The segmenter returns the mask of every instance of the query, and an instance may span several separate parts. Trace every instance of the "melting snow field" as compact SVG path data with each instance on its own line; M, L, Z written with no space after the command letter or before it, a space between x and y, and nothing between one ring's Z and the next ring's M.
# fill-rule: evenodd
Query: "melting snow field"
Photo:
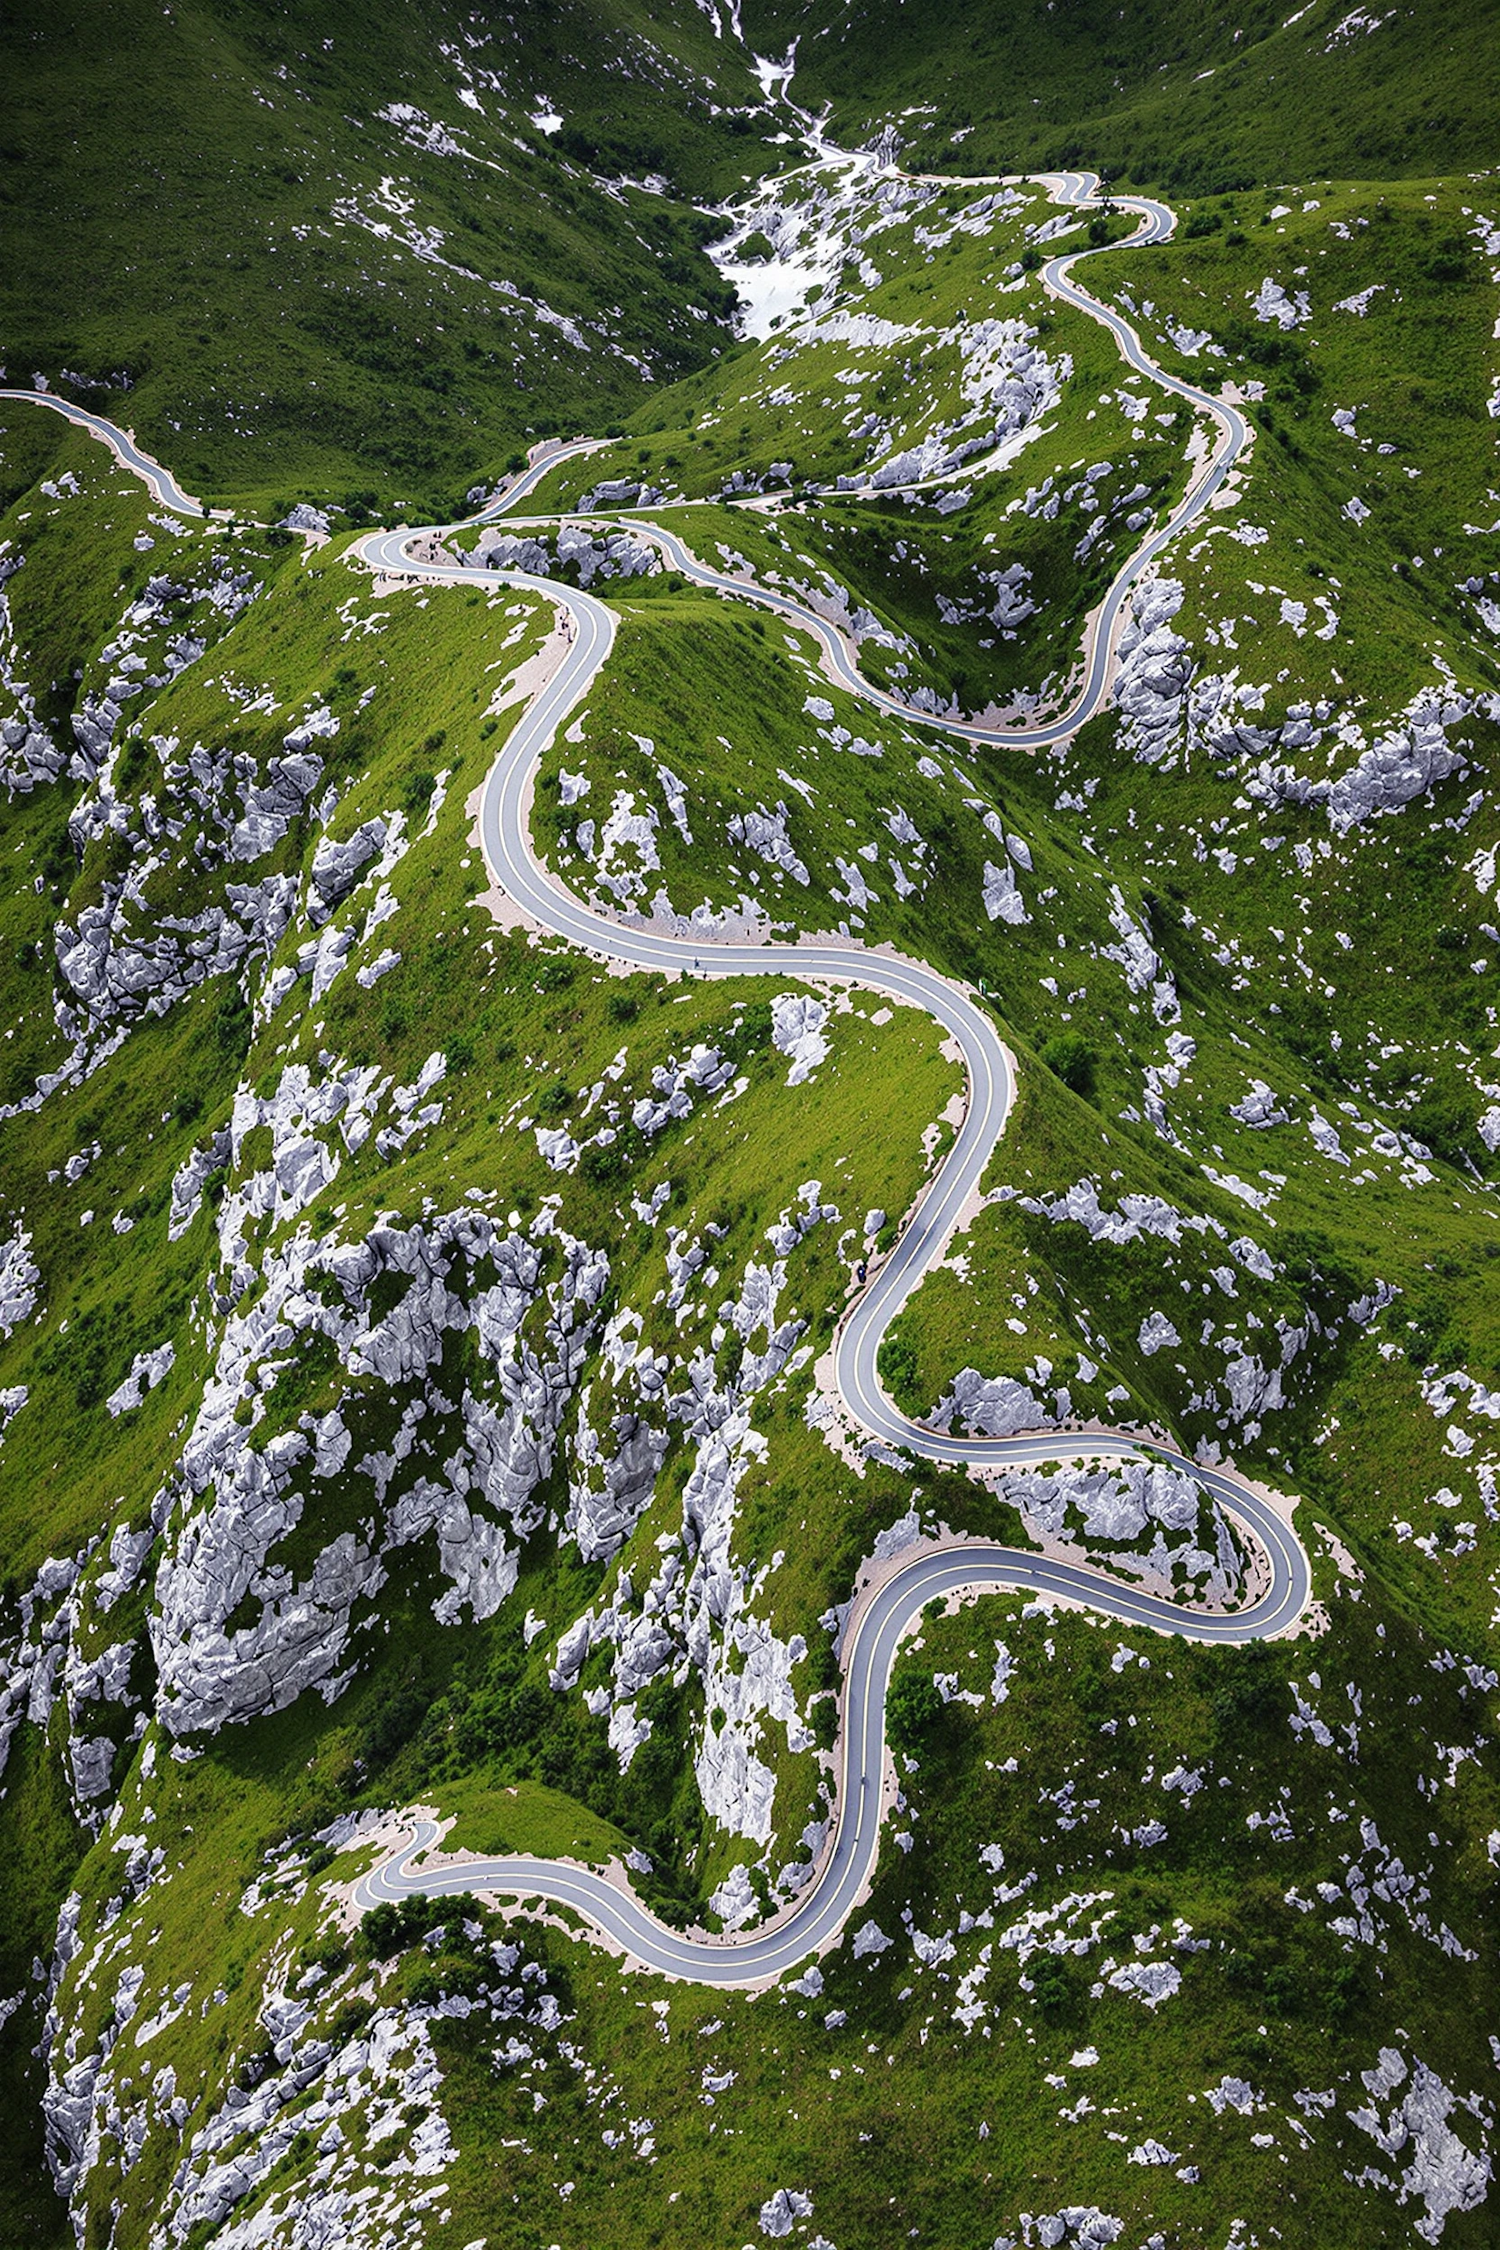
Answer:
M718 260L720 272L742 299L737 321L742 335L758 341L766 339L790 316L804 309L810 290L826 278L812 259L786 258L760 264Z

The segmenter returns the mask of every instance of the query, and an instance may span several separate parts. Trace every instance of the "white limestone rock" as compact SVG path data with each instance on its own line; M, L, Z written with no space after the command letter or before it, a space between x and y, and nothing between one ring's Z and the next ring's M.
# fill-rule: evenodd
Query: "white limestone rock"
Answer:
M168 1240L177 1240L191 1224L201 1205L202 1195L210 1177L228 1163L233 1148L229 1128L217 1129L205 1146L195 1148L173 1176L168 1223Z
M570 1479L566 1526L585 1561L605 1560L621 1549L649 1504L669 1442L667 1431L652 1426L638 1415L625 1410L614 1417L607 1446L587 1419L588 1403L586 1394L572 1451L575 1473ZM602 1469L602 1480L595 1482L594 1470Z
M74 1794L79 1801L86 1804L107 1794L110 1790L112 1770L117 1747L115 1741L107 1736L90 1737L74 1736L71 1746L71 1762Z
M41 1279L40 1272L31 1254L32 1235L23 1227L0 1247L0 1333L9 1338L16 1329L30 1320L36 1305Z
M1305 326L1311 317L1309 296L1305 290L1289 294L1281 284L1267 276L1251 300L1255 318L1261 323L1275 326L1285 331Z
M556 575L585 589L596 580L659 574L664 566L654 546L626 527L606 535L591 531L580 525L564 523L555 534L517 534L493 525L482 531L473 555L480 567L517 572L545 578Z
M748 812L732 815L727 824L728 838L804 886L810 885L811 878L806 865L794 850L787 828L789 814L785 801L778 800L774 813L761 804Z
M808 994L777 994L772 999L773 1042L777 1051L792 1058L787 1080L788 1085L802 1084L829 1053L829 1043L822 1033L830 1012L825 1004Z
M269 761L264 782L244 788L243 813L235 823L228 840L229 859L247 863L262 857L281 841L315 789L324 769L322 759L303 750ZM338 730L336 718L331 729L314 730L323 733ZM297 730L297 735L310 734L310 730ZM286 737L288 745L294 744L294 736Z
M308 918L315 929L322 926L363 879L364 870L385 851L391 826L383 816L369 818L345 840L323 836L315 848L309 874Z
M760 1905L751 1884L749 1867L744 1863L737 1863L730 1873L711 1895L708 1902L710 1909L719 1917L725 1931L737 1932L760 1913Z
M1160 764L1177 746L1183 705L1196 668L1188 644L1169 624L1181 607L1186 593L1180 582L1151 578L1141 581L1132 593L1130 616L1121 635L1114 695L1124 721L1123 739L1139 762Z
M1008 864L1000 868L986 859L983 874L983 902L989 919L1017 926L1027 923L1030 918L1016 880L1014 867Z
M1137 1341L1141 1352L1148 1357L1164 1349L1174 1349L1180 1346L1181 1338L1169 1318L1157 1310L1141 1321Z
M1493 2173L1484 2128L1471 2126L1471 2136L1480 2140L1479 2150L1470 2147L1449 2122L1456 2110L1476 2108L1474 2101L1463 2102L1420 2058L1410 2067L1397 2048L1382 2048L1375 2068L1361 2074L1372 2100L1347 2113L1352 2123L1372 2138L1385 2155L1396 2160L1389 2182L1400 2206L1415 2200L1424 2206L1423 2215L1414 2219L1414 2231L1425 2243L1439 2242L1450 2214L1478 2209L1486 2200ZM1389 2104L1382 2116L1380 2104Z
M1449 733L1474 711L1492 719L1500 712L1500 695L1471 697L1428 690L1417 697L1398 725L1360 755L1354 765L1336 778L1327 796L1329 824L1341 835L1383 812L1397 812L1464 767L1467 762L1463 745L1449 744Z
M1094 2206L1069 2206L1039 2216L1025 2211L1020 2216L1020 2236L1004 2235L996 2239L993 2250L1050 2250L1108 2250L1123 2234L1125 2221Z
M112 1418L138 1408L147 1392L157 1387L164 1379L175 1363L175 1344L170 1339L150 1352L135 1355L129 1375L104 1402Z
M1229 1105L1229 1114L1238 1121L1254 1129L1265 1129L1289 1122L1289 1112L1280 1105L1278 1097L1270 1087L1259 1079L1252 1079L1249 1090L1238 1103Z
M761 2234L772 2239L780 2239L790 2235L797 2220L812 2216L814 2206L810 2197L798 2191L780 2188L760 2207L759 2222Z
M406 1229L382 1224L363 1243L313 1242L304 1233L261 1255L261 1291L226 1319L211 1378L173 1483L159 1499L159 1519L178 1513L157 1578L158 1612L153 1618L161 1717L176 1737L284 1705L311 1684L326 1692L346 1652L353 1606L380 1589L392 1551L431 1536L448 1589L435 1605L440 1622L490 1615L515 1585L519 1544L539 1519L530 1495L549 1472L559 1428L584 1364L608 1274L607 1260L567 1235L557 1234L559 1271L543 1288L537 1240L499 1233L472 1205ZM291 1364L299 1337L327 1336L349 1376L406 1394L392 1449L351 1465L349 1432L336 1410L261 1445L233 1411L264 1361ZM315 1085L304 1066L292 1066L273 1097L242 1096L235 1113L235 1141L264 1120L274 1124L273 1168L228 1196L220 1227L232 1263L248 1275L241 1229L247 1207L294 1209L326 1174L329 1148L305 1122L348 1124L349 1086L339 1077ZM371 1481L376 1538L345 1533L324 1547L299 1582L276 1560L276 1547L305 1515L312 1481L357 1473ZM415 1459L399 1492L391 1491L398 1467L422 1448L432 1376L450 1333L478 1332L484 1390L464 1388L456 1406L461 1442L434 1422L430 1473ZM368 1318L369 1291L381 1273L406 1276L406 1288L379 1320ZM539 1295L547 1307L536 1346L522 1350L518 1330ZM538 1240L557 1232L549 1209L533 1225ZM230 1633L226 1620L247 1606L252 1620ZM498 1278L480 1287L474 1267L483 1260ZM315 1287L319 1276L337 1284L332 1295Z
M963 1435L1008 1436L1022 1430L1047 1427L1050 1418L1046 1408L1030 1388L1012 1377L985 1378L974 1368L964 1368L956 1377L930 1419L938 1429L956 1428Z
M1112 1988L1137 1998L1152 2011L1177 1993L1181 1985L1181 1973L1175 1964L1162 1961L1133 1961L1120 1966L1106 1977L1105 1982Z
M1228 1607L1242 1599L1246 1581L1246 1554L1225 1513L1191 1477L1165 1464L1131 1461L1087 1466L1072 1464L1053 1470L1011 1470L999 1487L1036 1537L1069 1545L1169 1599L1185 1590L1197 1601Z
M316 707L284 737L284 748L295 755L305 752L313 741L334 738L340 730L340 722L337 716L322 705Z

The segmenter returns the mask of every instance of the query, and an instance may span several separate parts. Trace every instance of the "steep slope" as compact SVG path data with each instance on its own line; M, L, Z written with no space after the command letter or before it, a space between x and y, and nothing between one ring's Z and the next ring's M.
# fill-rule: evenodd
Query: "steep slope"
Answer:
M1484 0L1447 0L1443 7L1345 8L1340 0L1318 0L1288 13L1269 3L1218 11L1162 0L1126 9L1085 0L1027 0L999 11L980 0L954 0L918 9L896 0L748 0L744 13L750 43L777 55L796 41L795 98L813 108L831 100L835 130L855 137L892 125L913 162L960 172L986 173L1085 163L1110 175L1193 192L1313 176L1403 176L1486 166L1494 152L1496 10Z
M525 7L488 24L441 0L383 13L338 6L289 12L195 0L167 11L137 3L116 9L29 7L8 13L0 41L9 97L4 132L0 363L133 421L144 442L172 457L185 484L220 497L365 496L365 505L453 504L533 436L602 423L715 348L729 300L700 252L704 229L689 206L764 162L757 87L740 49L718 40L689 0L651 12L626 0Z
M1483 2242L1490 2162L1496 1363L1491 1211L1492 533L1484 529L1484 430L1466 410L1406 423L1389 369L1419 348L1459 406L1488 397L1489 268L1461 269L1438 368L1422 292L1449 232L1492 238L1467 186L1337 200L1092 263L1200 382L1212 340L1269 415L1230 503L1141 592L1116 714L1042 761L974 750L940 725L961 669L967 703L1058 696L1086 601L1191 473L1192 422L1034 278L1060 215L1038 194L949 193L853 165L748 200L727 243L807 265L773 335L655 403L615 448L554 470L537 504L621 477L707 495L795 476L795 504L655 507L707 559L811 600L911 708L883 715L822 678L805 635L657 569L645 527L487 529L486 551L603 591L621 618L612 665L541 771L533 832L578 890L702 933L769 921L890 941L987 990L1020 1060L1022 1101L984 1203L887 1347L886 1380L914 1409L977 1431L1109 1415L1219 1447L1298 1495L1320 1600L1306 1636L1253 1655L1163 1648L1017 1601L927 1618L897 1680L898 1828L844 1944L768 2000L649 1988L555 1930L441 1905L341 1927L348 1880L426 1802L460 1848L617 1856L666 1919L743 1929L806 1880L822 1839L840 1618L861 1563L945 1526L1058 1545L1179 1586L1239 1567L1191 1489L1137 1489L1082 1467L979 1484L849 1440L819 1367L847 1291L942 1147L957 1074L926 1021L834 993L653 983L529 942L482 887L470 802L551 629L542 597L377 583L322 547L175 519L51 415L6 408L7 838L4 1448L9 2064L87 2245L513 2240L548 2240L888 2239L892 2213L955 2250L986 2240L1252 2242L1274 2197L1283 2239ZM33 2143L16 2151L7 2239L55 2241Z

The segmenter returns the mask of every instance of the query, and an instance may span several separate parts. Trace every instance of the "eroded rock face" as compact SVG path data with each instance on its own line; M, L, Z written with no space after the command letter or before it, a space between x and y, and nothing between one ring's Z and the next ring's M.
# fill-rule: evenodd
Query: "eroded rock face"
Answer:
M284 1706L311 1684L333 1694L358 1605L379 1591L391 1552L436 1534L438 1566L451 1583L436 1605L439 1622L491 1614L515 1583L518 1544L540 1520L530 1498L545 1475L599 1318L609 1261L556 1227L550 1207L523 1234L468 1208L407 1227L379 1226L361 1243L313 1242L304 1229L265 1256L259 1278L227 1317L198 1416L156 1510L167 1531L152 1629L163 1722L179 1737ZM274 1406L274 1386L260 1388L267 1362L286 1364L322 1337L351 1378L374 1377L383 1394L401 1399L398 1431L390 1446L361 1452L339 1408L264 1440L255 1433ZM371 1531L339 1533L296 1575L275 1554L302 1519L320 1480L338 1476L364 1480ZM448 1401L434 1378L449 1336L472 1337L485 1375ZM285 1140L266 1179L273 1197L323 1177L322 1164L287 1166ZM253 1180L227 1200L220 1231L237 1254ZM377 1316L371 1302L378 1285L397 1300Z
M1474 2209L1485 2201L1493 2173L1486 2146L1474 2151L1448 2121L1457 2112L1478 2108L1472 2098L1462 2101L1420 2057L1410 2068L1397 2048L1381 2048L1375 2067L1360 2074L1370 2099L1346 2114L1395 2166L1382 2176L1402 2205L1415 2200L1426 2207L1414 2223L1416 2234L1427 2243L1438 2243L1449 2215Z
M1500 697L1426 694L1418 697L1400 724L1383 736L1334 782L1327 796L1330 824L1340 834L1382 812L1396 812L1466 764L1462 748L1449 743L1448 733L1479 708L1493 718L1500 709Z
M1195 669L1188 642L1170 627L1185 598L1183 586L1171 580L1148 579L1139 584L1132 595L1130 616L1119 641L1119 665L1114 688L1115 701L1125 721L1125 734L1138 760L1158 764L1170 753L1179 732L1182 706Z
M10 797L29 795L34 788L52 782L66 770L68 759L39 720L29 680L22 676L6 584L24 564L25 555L0 542L0 683L16 705L15 713L0 722L0 784Z
M1018 1471L1004 1477L1002 1489L1034 1533L1087 1550L1091 1558L1167 1594L1185 1589L1193 1600L1217 1607L1230 1606L1244 1597L1247 1582L1245 1549L1222 1510L1192 1478L1165 1465L1130 1462L1087 1468L1071 1465L1056 1471Z
M575 524L563 524L555 534L521 536L499 528L486 529L475 548L475 561L484 566L546 577L557 575L586 589L594 580L657 574L663 567L654 547L627 528L602 535ZM595 496L603 505L620 504L602 499L605 487Z
M732 1553L740 1483L767 1448L751 1421L750 1401L784 1371L803 1333L803 1321L778 1316L789 1256L815 1227L840 1216L812 1181L766 1233L776 1254L772 1264L750 1261L737 1294L718 1305L719 1324L744 1344L736 1375L726 1379L713 1355L702 1349L677 1365L640 1347L641 1316L627 1308L609 1321L601 1355L614 1377L613 1398L633 1395L640 1407L616 1448L606 1449L594 1426L593 1385L585 1396L574 1454L589 1472L570 1486L568 1526L580 1540L620 1544L646 1505L667 1446L663 1428L678 1423L694 1451L682 1498L680 1529L657 1537L658 1566L639 1592L632 1571L621 1572L609 1602L570 1625L557 1642L550 1678L556 1692L574 1690L592 1650L613 1646L612 1683L587 1692L591 1710L610 1715L610 1742L625 1768L652 1729L634 1703L641 1691L668 1671L679 1684L695 1673L703 1683L705 1718L693 1764L705 1806L724 1829L765 1844L772 1835L775 1775L759 1753L767 1721L783 1727L790 1751L811 1747L792 1677L807 1651L800 1635L783 1641L754 1609L768 1569L752 1574ZM689 1285L717 1284L717 1273L704 1267L703 1244L674 1238L667 1252L668 1271L679 1276L667 1303L679 1302Z
M31 1253L32 1235L24 1228L0 1246L0 1333L7 1337L31 1318L37 1299L41 1277Z
M1244 792L1270 812L1287 803L1323 805L1333 831L1341 836L1383 813L1398 813L1469 763L1465 741L1451 739L1469 719L1500 714L1500 696L1452 689L1426 689L1369 744L1357 718L1326 701L1292 703L1279 723L1258 723L1273 689L1229 673L1203 670L1189 642L1171 625L1186 598L1180 582L1149 578L1136 587L1119 646L1120 662L1114 689L1124 741L1139 762L1161 766L1200 751L1219 763L1255 761L1240 777ZM1298 770L1297 757L1318 749L1329 733L1354 759L1330 781L1320 766L1310 773Z
M1027 1385L1009 1377L984 1378L976 1369L961 1370L931 1418L935 1427L946 1429L954 1426L969 1434L998 1437L1045 1426L1049 1418L1047 1409Z

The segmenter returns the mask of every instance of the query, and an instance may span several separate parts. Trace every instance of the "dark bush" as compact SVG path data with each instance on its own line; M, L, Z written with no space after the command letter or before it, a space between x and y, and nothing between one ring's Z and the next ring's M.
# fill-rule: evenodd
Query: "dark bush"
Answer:
M581 1173L590 1184L601 1187L617 1185L628 1176L628 1166L624 1154L617 1143L590 1146L583 1153L580 1164Z
M1078 1034L1060 1033L1047 1041L1040 1051L1040 1059L1048 1069L1073 1091L1085 1099L1091 1099L1095 1089L1096 1053L1088 1041Z
M898 1666L892 1678L886 1705L886 1736L893 1750L908 1754L916 1752L944 1709L943 1701L932 1674L912 1660Z
M398 1901L383 1901L365 1915L359 1930L359 1942L368 1956L385 1959L409 1948L428 1932L451 1919L455 1910L453 1901L418 1894Z
M367 1720L361 1738L360 1753L369 1769L384 1767L412 1739L429 1708L427 1699L415 1685L406 1685L382 1697Z

